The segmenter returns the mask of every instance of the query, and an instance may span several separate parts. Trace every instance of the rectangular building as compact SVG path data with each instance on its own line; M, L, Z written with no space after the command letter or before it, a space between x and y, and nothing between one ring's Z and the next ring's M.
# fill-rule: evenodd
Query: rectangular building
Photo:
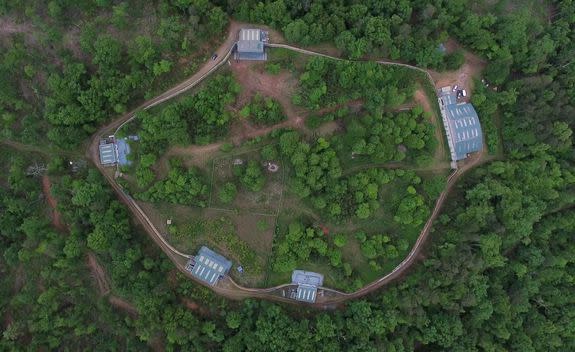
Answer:
M102 165L114 165L117 161L117 156L114 142L105 139L101 139L99 146L99 151L100 161Z
M297 284L297 290L293 299L304 302L313 303L315 302L317 295L317 288L323 285L324 276L322 274L300 270L294 270L292 274L292 284Z
M480 151L483 147L483 136L478 116L473 106L469 103L457 103L457 93L452 91L451 87L444 87L439 90L439 102L443 123L445 129L451 156L453 163L466 158L469 153Z
M195 257L191 258L186 265L186 269L195 277L204 282L212 286L216 284L219 279L224 277L229 271L233 263L205 246L202 246Z
M241 29L239 33L236 50L235 58L239 60L255 60L262 61L267 59L267 54L265 51L265 41L267 37L266 33L258 29Z

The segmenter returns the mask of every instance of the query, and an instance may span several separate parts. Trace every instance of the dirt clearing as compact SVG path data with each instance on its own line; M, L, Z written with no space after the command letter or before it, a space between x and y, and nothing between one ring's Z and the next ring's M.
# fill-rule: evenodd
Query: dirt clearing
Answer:
M243 88L237 102L238 109L247 103L258 92L265 96L272 97L280 103L287 118L291 126L296 127L302 127L305 114L305 109L293 106L291 98L298 84L297 78L287 71L283 71L276 75L267 74L261 70L261 66L259 62L243 61L231 61L232 72L235 78Z
M473 78L480 78L480 74L486 65L486 61L468 51L462 49L462 48L454 39L449 39L446 43L447 52L450 53L457 50L463 50L465 59L464 63L457 71L441 72L437 72L432 70L428 70L435 82L436 88L440 88L446 86L452 85L457 85L465 89L470 93L473 89Z
M52 220L52 224L59 230L63 231L67 231L66 225L62 222L61 218L61 214L57 211L57 203L56 199L52 196L51 191L51 183L49 178L47 175L43 175L42 179L42 183L43 193L46 198L49 205L51 209Z

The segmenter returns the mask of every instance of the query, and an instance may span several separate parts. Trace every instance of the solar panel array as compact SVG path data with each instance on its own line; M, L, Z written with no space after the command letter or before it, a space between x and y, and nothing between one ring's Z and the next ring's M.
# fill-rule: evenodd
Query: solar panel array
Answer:
M296 296L296 300L310 303L314 303L316 298L317 292L317 286L299 285L297 289Z
M222 256L203 246L195 257L187 263L186 268L192 275L202 281L214 286L220 277L225 276L233 264Z
M113 164L117 161L115 147L113 143L108 143L104 144L100 144L99 147L100 161L102 165L106 165Z

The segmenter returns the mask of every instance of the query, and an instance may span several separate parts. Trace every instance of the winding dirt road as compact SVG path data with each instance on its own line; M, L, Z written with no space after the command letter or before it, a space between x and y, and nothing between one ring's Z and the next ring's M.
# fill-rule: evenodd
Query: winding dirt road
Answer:
M128 207L150 236L183 274L201 284L205 284L194 278L184 267L191 255L180 252L168 243L164 237L134 200L118 185L109 169L103 167L99 162L98 147L100 138L114 133L125 124L135 118L138 111L149 109L186 91L195 86L227 61L235 46L235 38L240 28L247 28L252 26L232 22L226 40L217 51L219 59L205 63L197 73L186 80L154 98L145 102L136 109L124 115L98 130L92 138L87 154L89 158L111 185L121 201ZM398 266L389 273L353 293L345 293L327 288L321 288L315 306L325 308L329 308L350 299L358 298L376 290L396 279L414 263L430 234L430 230L448 195L460 177L467 171L483 161L483 152L479 152L468 160L464 166L456 170L450 175L445 189L436 201L433 211L408 255ZM301 303L288 298L287 292L295 287L289 284L268 288L249 288L238 285L228 275L215 286L211 287L216 293L232 299L240 299L252 297L294 303ZM268 44L272 48L282 48L308 55L320 56L336 60L344 60L340 58L284 44ZM375 61L383 65L408 67L425 73L429 80L435 85L432 77L428 71L417 67L405 64L385 61Z

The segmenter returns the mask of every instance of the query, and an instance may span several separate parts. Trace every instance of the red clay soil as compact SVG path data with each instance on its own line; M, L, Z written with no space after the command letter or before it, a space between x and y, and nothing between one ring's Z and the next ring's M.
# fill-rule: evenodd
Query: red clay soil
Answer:
M110 291L110 287L108 279L106 274L104 270L97 260L96 256L91 252L87 252L87 264L92 274L96 280L99 289L100 295L107 295Z
M87 257L87 264L92 274L96 280L98 287L100 295L104 296L110 293L110 287L109 280L105 271L98 261L96 257L93 252L88 252ZM107 298L112 305L125 311L129 314L134 317L138 317L138 312L135 306L129 302L119 297L111 295Z
M209 316L209 313L208 309L204 307L197 304L196 302L186 298L182 298L181 300L188 309L201 315L202 316Z
M59 230L63 231L67 231L66 225L62 222L61 218L61 214L57 211L57 203L56 199L52 196L51 191L51 183L49 178L47 175L43 175L42 180L42 186L44 195L46 198L51 209L52 217L52 224Z
M121 298L116 296L110 295L109 297L109 301L112 305L125 311L130 315L133 317L137 317L138 316L138 312L134 305L127 301Z

